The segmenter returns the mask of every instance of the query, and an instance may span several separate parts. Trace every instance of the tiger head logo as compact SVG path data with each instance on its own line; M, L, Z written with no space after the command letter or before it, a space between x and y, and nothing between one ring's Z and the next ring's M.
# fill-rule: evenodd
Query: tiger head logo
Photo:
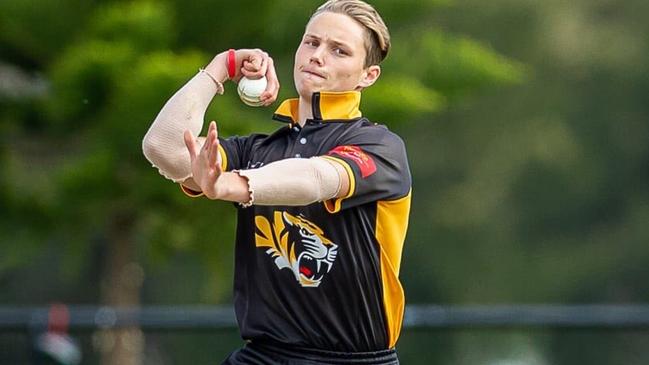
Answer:
M286 212L274 211L272 224L265 216L255 216L256 230L255 238L257 247L267 248L265 252L273 258L276 265L280 270L285 268L290 269L302 287L315 287L319 286L323 278L331 269L337 255L338 246L324 236L322 229L302 216L294 216Z

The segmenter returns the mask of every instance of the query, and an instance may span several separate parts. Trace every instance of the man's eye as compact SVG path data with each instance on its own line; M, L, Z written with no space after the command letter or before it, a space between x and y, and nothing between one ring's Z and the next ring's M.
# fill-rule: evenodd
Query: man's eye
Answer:
M338 55L345 55L349 54L343 49L338 47L334 49L334 52Z
M305 44L306 44L313 47L317 47L318 45L317 41L309 40L311 41L306 41Z

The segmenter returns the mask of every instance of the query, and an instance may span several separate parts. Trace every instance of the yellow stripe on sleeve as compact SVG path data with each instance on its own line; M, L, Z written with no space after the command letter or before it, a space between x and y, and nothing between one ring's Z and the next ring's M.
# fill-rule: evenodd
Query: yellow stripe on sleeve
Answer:
M228 158L226 153L223 147L222 147L220 143L218 146L218 150L221 157L222 162L221 163L222 171L227 171L228 163Z
M351 168L347 162L341 159L335 157L329 156L319 156L321 157L340 164L344 167L347 172L349 179L349 190L346 196L339 198L331 199L323 202L326 209L329 213L338 213L341 209L341 204L343 200L348 198L352 196L355 192L356 184L354 174Z

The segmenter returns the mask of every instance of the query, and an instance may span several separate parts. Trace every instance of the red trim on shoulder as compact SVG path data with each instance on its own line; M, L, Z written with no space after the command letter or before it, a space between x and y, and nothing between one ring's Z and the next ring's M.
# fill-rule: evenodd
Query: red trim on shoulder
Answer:
M359 168L361 173L361 177L365 178L371 175L376 172L376 167L375 163L372 158L359 147L351 145L347 145L343 146L339 146L331 150L328 155L338 154L339 156L348 158L354 162Z

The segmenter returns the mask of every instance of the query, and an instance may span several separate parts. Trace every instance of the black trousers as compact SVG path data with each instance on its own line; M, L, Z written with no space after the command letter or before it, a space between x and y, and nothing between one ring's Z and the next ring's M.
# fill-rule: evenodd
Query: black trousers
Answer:
M354 364L377 365L398 365L399 361L395 349L372 352L349 353L290 347L286 345L254 342L249 342L241 349L234 351L221 365L305 365L328 364Z

